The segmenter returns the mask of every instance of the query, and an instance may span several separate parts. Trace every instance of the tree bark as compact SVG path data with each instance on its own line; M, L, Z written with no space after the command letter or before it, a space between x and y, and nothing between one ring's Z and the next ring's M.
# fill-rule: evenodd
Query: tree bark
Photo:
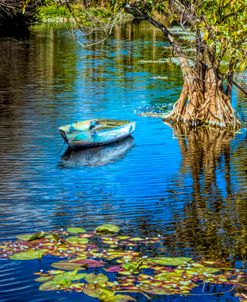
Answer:
M183 87L179 98L173 107L173 110L168 114L163 116L164 119L171 123L178 123L182 122L191 126L196 126L204 124L221 127L222 128L229 127L235 129L239 128L241 124L237 118L231 104L229 95L224 92L221 79L217 71L217 67L214 62L214 55L207 50L205 43L202 39L199 29L196 33L197 37L196 41L197 49L197 55L195 67L191 67L188 60L181 47L167 27L163 24L157 21L133 5L127 5L126 7L127 11L139 17L141 17L151 24L160 29L172 47L174 55L177 57L180 63L184 81ZM228 94L230 87L229 85Z

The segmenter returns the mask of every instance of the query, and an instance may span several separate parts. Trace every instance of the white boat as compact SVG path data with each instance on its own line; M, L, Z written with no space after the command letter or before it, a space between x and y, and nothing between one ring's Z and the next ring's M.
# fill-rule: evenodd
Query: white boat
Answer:
M129 136L134 132L135 128L135 122L124 121L120 120L104 119L93 119L74 123L59 127L60 134L68 144L73 150L104 145L109 144L120 141Z

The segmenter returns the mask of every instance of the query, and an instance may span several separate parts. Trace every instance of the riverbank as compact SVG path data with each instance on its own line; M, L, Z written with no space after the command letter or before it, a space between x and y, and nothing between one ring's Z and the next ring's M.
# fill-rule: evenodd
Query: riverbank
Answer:
M77 23L81 25L81 26L90 27L94 24L105 24L109 22L113 18L114 12L113 7L103 7L99 6L93 7L88 7L86 8L80 4L74 4L70 6L63 5L57 6L54 2L49 5L42 6L37 9L36 18L36 23ZM133 21L135 19L130 14L122 13L120 22L125 24Z
M11 9L7 11L4 9L0 10L0 31L2 35L10 33L16 33L25 31L29 25L47 23L57 24L66 23L77 24L84 27L99 27L105 24L111 24L114 13L113 7L106 7L102 6L90 7L85 8L82 4L62 5L58 5L52 1L44 5L38 6L31 10L27 9L24 10L21 5L17 6L15 10ZM115 19L116 24L126 24L133 21L134 17L126 13L122 13L118 19Z

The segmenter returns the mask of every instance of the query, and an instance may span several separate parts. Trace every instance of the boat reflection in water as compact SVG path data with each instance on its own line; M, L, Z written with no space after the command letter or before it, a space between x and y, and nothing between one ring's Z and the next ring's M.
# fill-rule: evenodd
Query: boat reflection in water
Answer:
M130 136L129 137L119 142L103 146L90 148L74 151L69 147L67 149L61 158L60 166L68 168L80 167L85 166L101 166L106 165L115 161L122 158L125 154L134 144L134 138Z

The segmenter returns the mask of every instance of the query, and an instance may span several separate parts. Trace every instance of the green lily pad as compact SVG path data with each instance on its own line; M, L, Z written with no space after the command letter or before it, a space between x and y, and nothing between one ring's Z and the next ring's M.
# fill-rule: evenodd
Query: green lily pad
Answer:
M132 301L136 301L136 299L128 295L116 295L110 299L113 299L108 301L110 302L125 302Z
M59 290L61 287L62 286L57 283L53 281L48 281L44 283L43 283L39 286L39 290L42 291L48 291Z
M56 262L51 264L52 267L55 268L67 271L67 270L70 271L74 271L76 269L82 270L84 268L82 268L80 263L76 263L70 262L63 261L59 262Z
M95 298L99 298L102 293L102 289L101 288L96 286L93 284L86 284L84 288L83 289L83 293L91 297Z
M102 284L108 281L108 277L101 273L100 274L96 274L90 273L92 274L88 274L85 278L85 279L88 283L95 284Z
M146 288L140 287L141 290L146 293L154 295L166 295L170 294L170 291L162 288Z
M130 238L130 236L118 236L117 238L120 240L125 240Z
M55 276L53 280L58 283L61 284L61 283L63 284L67 282L73 281L77 281L83 279L88 275L84 273L78 274L77 273L77 269L76 271L70 272L64 272L60 274L56 275Z
M192 267L194 268L190 267L192 268L186 270L186 273L191 275L196 274L214 274L219 272L221 270L217 268L207 267Z
M72 237L69 237L66 239L69 243L74 245L78 245L83 244L81 245L85 245L90 241L86 238L82 238L74 236L70 236Z
M28 260L37 259L41 259L43 255L43 253L40 249L40 251L29 250L29 251L19 253L13 254L15 255L10 256L10 259L15 260Z
M142 241L145 239L138 237L134 237L130 239L129 240L129 241L138 242L138 241Z
M186 264L192 260L192 258L182 257L160 257L156 258L152 258L148 259L150 262L155 263L160 265L169 266L181 266Z
M96 228L96 233L103 234L114 234L119 232L119 227L115 225L109 224L104 224Z
M104 289L103 288L101 294L98 298L103 302L120 302L137 301L134 298L128 295L119 294L115 295L114 296L114 292Z
M56 242L60 241L62 241L60 242L65 244L64 240L63 240L55 233L51 233L47 235L46 238Z
M45 237L45 233L43 232L37 232L39 233L31 234L24 234L16 236L16 238L24 241L31 241L43 238Z
M34 280L37 282L45 282L50 280L53 279L53 276L41 276L37 278Z
M175 270L177 271L166 272L156 275L155 278L156 280L167 281L171 281L173 282L183 280L183 274L182 270Z
M70 227L66 230L70 233L75 234L82 233L86 233L86 230L84 228L74 227Z
M48 273L52 275L56 275L64 273L64 271L62 270L49 270Z

